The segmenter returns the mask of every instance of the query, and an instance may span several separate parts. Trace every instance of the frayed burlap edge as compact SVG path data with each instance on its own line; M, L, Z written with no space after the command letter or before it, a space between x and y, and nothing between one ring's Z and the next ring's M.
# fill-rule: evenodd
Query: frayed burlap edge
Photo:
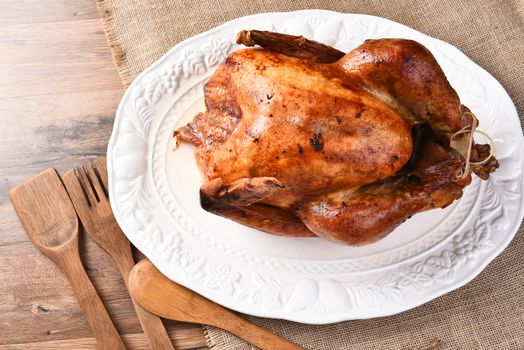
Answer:
M213 340L211 335L209 334L208 329L209 326L203 324L201 325L202 327L203 332L206 342L206 343L208 346L208 347L212 348Z
M122 82L125 87L129 86L133 79L130 71L125 52L114 30L114 24L112 15L105 3L105 0L95 0L96 6L98 10L103 29L105 33L107 41L111 49L112 57Z

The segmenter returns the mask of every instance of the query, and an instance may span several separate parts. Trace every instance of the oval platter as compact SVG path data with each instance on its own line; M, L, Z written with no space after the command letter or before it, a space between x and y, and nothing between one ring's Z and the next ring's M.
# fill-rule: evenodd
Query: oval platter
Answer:
M111 203L118 222L132 243L141 251L169 278L228 308L252 315L284 319L313 324L321 324L395 314L415 307L463 285L472 279L507 246L516 233L523 216L523 157L524 143L516 109L502 86L488 73L451 45L384 18L319 10L306 10L288 13L265 13L236 19L178 44L136 78L125 93L119 106L108 150L108 167ZM474 179L461 198L448 207L415 215L383 240L371 245L357 248L340 246L318 238L293 238L272 236L205 212L199 204L200 175L193 157L193 146L183 144L173 151L172 133L175 128L188 122L192 116L203 109L203 85L229 54L240 47L234 43L236 33L243 29L260 29L305 36L347 52L369 38L396 37L413 39L425 45L434 55L461 99L478 117L481 128L495 138L496 156L502 165L487 182Z

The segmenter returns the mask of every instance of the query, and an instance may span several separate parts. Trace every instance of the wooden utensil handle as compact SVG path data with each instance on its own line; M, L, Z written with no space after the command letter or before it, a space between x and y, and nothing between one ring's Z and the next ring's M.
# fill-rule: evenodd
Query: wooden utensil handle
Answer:
M147 337L149 341L150 345L153 350L160 349L169 349L174 350L174 347L164 325L159 317L149 312L143 308L133 299L132 300L133 304L143 330Z
M97 341L99 349L108 350L124 350L126 349L116 329L96 291L84 269L79 256L77 249L70 249L59 257L57 263L67 277L73 290L77 300Z
M132 301L140 323L144 332L148 338L151 348L154 350L160 349L164 350L174 350L174 347L170 338L160 318L146 310L137 303L131 295ZM121 254L118 255L118 258L115 257L115 261L121 273L127 288L129 289L129 284L128 286L130 272L134 265L134 260L132 256L130 245L128 243L127 247L123 247Z
M227 311L227 317L222 318L220 322L216 326L225 330L241 338L263 350L271 350L275 349L290 350L304 350L306 349L294 343L255 325L245 320L231 312Z

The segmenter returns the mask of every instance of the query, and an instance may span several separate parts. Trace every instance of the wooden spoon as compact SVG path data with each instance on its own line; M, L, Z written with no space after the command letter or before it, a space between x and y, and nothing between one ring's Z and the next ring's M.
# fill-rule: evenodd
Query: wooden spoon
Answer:
M291 342L245 320L223 307L170 280L159 272L149 260L145 259L138 263L132 270L129 277L129 290L134 299L146 309L153 313L162 317L179 321L207 324L226 330L264 350L285 349L305 349Z
M78 244L78 220L75 210L67 193L58 175L54 169L49 169L32 179L12 189L9 194L13 205L27 234L36 247L56 264L64 273L68 279L80 306L98 343L100 349L114 350L118 349L125 350L125 347L104 306L85 271L80 259Z

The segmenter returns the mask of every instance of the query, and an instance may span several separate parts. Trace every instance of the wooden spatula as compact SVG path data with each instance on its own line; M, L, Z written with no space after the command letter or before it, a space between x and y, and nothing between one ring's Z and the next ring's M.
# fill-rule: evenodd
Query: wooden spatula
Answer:
M140 261L132 270L129 279L129 289L133 298L137 301L146 309L155 314L165 318L180 321L207 324L226 330L264 350L285 349L298 350L303 348L266 330L246 321L227 309L170 280L160 273L148 259Z
M54 169L49 169L32 179L12 189L9 194L13 205L27 234L36 247L54 262L64 273L67 277L92 331L96 338L100 349L112 350L117 349L126 349L104 306L85 271L80 259L78 244L78 220L75 210L67 193L58 175Z
M62 177L65 185L80 219L86 231L112 258L118 267L126 285L128 285L128 275L135 264L132 256L130 242L117 224L107 197L107 177L106 158L98 158L92 163L67 171ZM134 306L141 325L148 339L152 349L173 350L173 346L165 328L160 318L150 313L133 300Z

